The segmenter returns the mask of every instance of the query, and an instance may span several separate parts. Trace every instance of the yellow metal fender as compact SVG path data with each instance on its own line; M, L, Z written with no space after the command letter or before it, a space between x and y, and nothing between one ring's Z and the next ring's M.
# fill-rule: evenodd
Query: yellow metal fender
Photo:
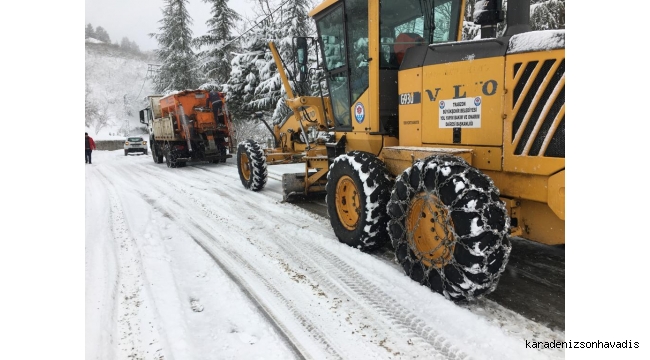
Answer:
M561 220L565 220L565 170L564 170L550 177L548 181L548 205L553 211Z

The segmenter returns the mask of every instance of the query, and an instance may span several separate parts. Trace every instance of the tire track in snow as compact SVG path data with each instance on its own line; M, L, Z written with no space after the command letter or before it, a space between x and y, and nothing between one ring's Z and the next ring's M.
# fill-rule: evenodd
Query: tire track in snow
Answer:
M140 320L142 308L146 296L142 293L143 285L142 279L144 273L142 268L140 255L137 246L133 243L133 238L126 222L121 202L115 192L115 185L102 171L98 171L101 181L105 183L108 193L110 204L111 230L113 238L118 246L118 259L119 263L118 274L118 297L114 300L118 302L117 308L118 322L118 347L124 358L143 360L148 352L145 348L145 342L149 342L149 348L159 342L160 335L153 326L144 326L144 331ZM166 359L162 348L155 350L154 359L159 360Z
M457 304L458 306L466 309L507 332L512 332L513 330L520 335L521 340L533 338L545 338L560 341L564 341L565 336L563 331L558 332L542 324L524 317L511 309L493 300L487 298L483 298L474 303L462 304ZM389 250L385 253L369 253L368 255L372 256L381 261L392 266L399 272L403 272L400 266L396 265L393 260L395 256L393 250ZM228 176L224 168L207 168L215 171L203 170L218 174ZM280 192L274 191L263 191L255 194L264 195L272 199L274 194L281 194ZM328 238L333 237L332 233L325 232L320 229L316 229L320 234ZM303 210L311 214L317 215L310 210L294 204L295 207ZM546 353L552 357L564 355L550 351ZM318 216L318 218L323 219L327 224L326 228L331 229L328 219ZM232 174L232 178L239 180L238 173ZM292 222L292 219L283 219L283 221ZM294 221L293 223L302 226L304 224L298 224ZM236 165L232 166L236 169Z
M328 288L338 290L337 297L347 297L346 290L354 295L353 301L358 302L361 310L366 305L386 317L389 323L403 329L407 337L418 338L431 345L439 354L428 354L434 358L449 359L468 359L469 357L433 328L427 325L426 322L404 308L395 305L397 301L384 292L347 263L329 251L312 242L296 242L281 235L283 242L282 247L288 255L304 269L314 268L314 264L318 264L324 270L320 271L314 270L309 272L311 276L316 275L318 284L328 284ZM303 224L291 218L283 218L284 221L293 225L299 230ZM342 289L330 282L331 277L340 280L346 289ZM236 201L232 194L221 191L221 195ZM246 200L242 200L250 206L255 205ZM301 259L311 259L307 262ZM363 311L370 316L369 312Z
M200 224L192 219L183 219L171 209L167 208L145 194L141 193L145 200L160 211L166 213L170 219L177 221L178 226L184 229L188 234L217 264L232 281L245 293L284 340L286 344L299 359L313 358L304 354L309 354L279 318L261 299L247 282L236 274L232 265L226 265L233 262L246 269L262 282L270 293L288 307L288 309L312 337L320 343L326 352L335 358L340 359L344 358L336 352L324 333L320 332L314 324L295 306L273 285L265 279L265 275L259 272L249 261L237 254L235 249L223 246L217 238ZM221 256L209 249L209 244L220 248ZM200 239L194 231L199 230L205 239ZM189 221L192 226L184 225L183 220ZM233 261L227 261L225 257L231 257ZM210 244L205 243L206 237Z
M407 310L394 305L397 301L386 294L377 287L369 284L370 281L359 273L353 268L325 249L315 247L316 245L306 242L307 247L299 247L295 241L280 234L274 238L282 241L277 243L292 260L300 265L301 269L311 269L308 275L317 277L315 283L321 285L325 284L330 292L335 293L334 297L349 300L357 304L356 311L362 314L359 318L373 319L373 314L365 310L366 306L383 315L389 325L375 324L376 328L380 328L385 332L387 327L393 325L397 328L402 330L404 337L413 338L429 345L428 355L441 359L465 359L469 357L422 320ZM218 195L227 198L234 203L245 203L248 208L256 208L258 205L233 193L214 188ZM167 182L170 186L183 193L200 207L204 212L209 212L206 205L203 201L186 192L175 183ZM313 265L302 260L300 256L293 255L296 251L303 254L305 259L315 259L312 263L323 265L323 270L316 269ZM333 284L330 280L330 273L337 273L336 278L342 281L345 289ZM291 224L300 229L304 224L289 218L282 219ZM273 257L273 251L269 249L265 253ZM330 238L333 234L321 234ZM237 261L248 263L241 258ZM224 217L216 217L222 222ZM275 257L282 262L283 257ZM347 292L351 292L355 296L349 296ZM203 229L199 224L195 223L198 228ZM209 232L205 232L206 236L211 236ZM258 273L259 277L263 279L263 275ZM249 230L240 228L242 232ZM264 244L255 244L259 246Z
M236 249L224 246L215 236L212 232L191 218L186 218L180 215L183 211L173 209L169 206L164 205L146 193L136 190L146 202L172 220L190 236L202 249L208 253L224 271L242 290L258 308L285 341L289 349L293 351L299 359L312 358L314 356L305 356L308 352L300 343L279 318L260 298L256 296L252 286L247 285L245 280L236 275L233 265L227 265L227 263L236 264L252 273L255 278L262 282L270 293L287 307L292 314L304 328L321 346L330 356L326 357L340 359L346 358L337 353L325 334L320 331L317 326L310 321L308 317L304 314L271 283L265 279L265 275L259 272L256 267L243 257L236 253ZM191 196L183 188L177 188L172 197L169 191L151 182L151 187L166 200L168 200L180 209L184 209L186 206L173 197L180 195ZM210 245L219 247L221 255L217 255L213 250L207 249ZM129 177L134 177L134 174L123 169L115 168ZM174 183L163 180L173 187L178 186ZM144 170L153 176L154 174L146 170ZM189 222L192 226L188 225L184 222ZM198 229L200 234L195 233ZM206 238L210 243L205 242Z

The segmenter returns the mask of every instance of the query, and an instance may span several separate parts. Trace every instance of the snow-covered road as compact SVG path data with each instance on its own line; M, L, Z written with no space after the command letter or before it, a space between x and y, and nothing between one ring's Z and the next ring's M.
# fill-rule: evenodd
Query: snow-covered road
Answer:
M256 193L243 189L232 158L225 164L200 164L174 169L153 162L151 156L129 155L119 151L94 151L92 165L86 165L86 359L289 359L293 358L334 359L547 359L564 358L564 351L555 349L526 349L525 341L564 341L564 333L550 330L490 301L466 306L457 305L406 277L397 264L380 256L363 253L338 242L326 219L281 200L280 167L270 167L271 177L263 192Z

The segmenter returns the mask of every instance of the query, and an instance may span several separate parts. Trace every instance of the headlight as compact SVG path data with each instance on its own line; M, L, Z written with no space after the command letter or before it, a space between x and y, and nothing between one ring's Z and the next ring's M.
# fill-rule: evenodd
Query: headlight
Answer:
M126 143L125 141L125 145L129 145L129 144L128 140Z
M142 143L143 145L147 145L145 144L148 142L144 141Z

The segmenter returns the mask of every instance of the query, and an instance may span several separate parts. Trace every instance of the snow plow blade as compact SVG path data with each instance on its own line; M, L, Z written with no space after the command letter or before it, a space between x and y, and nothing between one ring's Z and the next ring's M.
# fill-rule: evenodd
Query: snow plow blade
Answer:
M305 177L305 173L289 173L282 175L283 202L294 202L302 200L308 200L312 197L325 194L325 185L318 182L306 189Z

